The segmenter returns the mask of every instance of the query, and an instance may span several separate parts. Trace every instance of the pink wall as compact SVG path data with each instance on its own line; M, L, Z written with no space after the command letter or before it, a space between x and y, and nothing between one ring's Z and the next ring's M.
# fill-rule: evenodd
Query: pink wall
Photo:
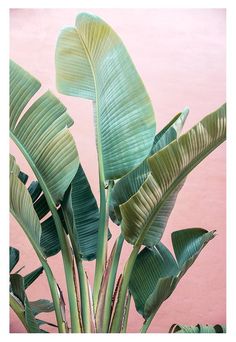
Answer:
M82 11L88 11L97 14L110 24L123 40L144 82L152 100L159 130L178 112L186 105L190 108L190 113L184 130L188 129L205 115L220 106L225 100L225 11L220 9L198 10L118 9L71 9L31 10L11 10L11 26L10 30L11 58L38 78L42 83L44 91L49 88L60 97L75 121L72 131L77 144L81 160L95 194L99 199L97 172L96 155L92 117L92 107L90 102L57 94L55 82L54 56L56 39L62 27L72 25L77 14ZM205 323L212 324L224 324L226 318L225 299L225 146L221 146L192 172L178 198L176 206L169 221L162 241L170 247L170 235L172 231L190 227L200 227L217 230L217 237L208 245L194 265L181 282L171 298L163 304L151 326L149 332L167 332L172 323L189 324ZM28 273L39 264L23 233L12 219L10 233L11 245L21 250L21 265L25 265L24 273ZM51 298L44 275L40 282L36 282L28 292L30 299ZM58 280L64 289L63 267L59 256L49 259ZM132 303L131 314L129 320L129 332L137 332L142 323L142 317L137 314ZM11 149L22 169L32 174L15 146L11 145ZM11 313L11 332L24 332L23 328L15 316ZM85 263L91 280L93 275L94 263ZM110 246L118 233L118 229L110 224L113 236ZM127 259L130 248L125 245L122 261ZM50 319L53 320L53 315L49 314Z

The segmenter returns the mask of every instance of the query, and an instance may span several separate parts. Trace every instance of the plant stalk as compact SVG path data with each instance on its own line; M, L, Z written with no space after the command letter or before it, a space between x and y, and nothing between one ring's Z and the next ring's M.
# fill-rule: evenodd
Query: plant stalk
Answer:
M104 313L102 325L102 330L103 334L108 332L111 314L111 305L114 288L116 278L117 270L120 258L120 256L124 240L124 236L121 233L118 239L116 248L109 276L106 293L105 298L104 309Z
M67 287L69 303L70 308L71 328L72 333L80 333L82 329L81 329L79 313L78 302L74 280L73 269L73 259L68 240L59 216L55 207L49 207L53 216L57 229L59 241L60 243L63 260Z
M15 313L18 317L24 326L27 332L29 332L28 329L27 322L26 324L24 313L24 308L16 301L12 295L10 295L10 306Z
M118 300L116 305L115 310L114 316L112 322L110 331L113 333L120 333L122 327L122 323L124 308L128 286L133 267L138 254L139 250L141 246L138 244L139 245L134 245L133 249L125 266L124 269L121 286L120 291L118 296Z
M130 306L131 298L131 294L129 290L126 300L125 307L125 309L124 318L121 329L121 333L126 333L128 321Z
M156 310L154 313L147 318L144 322L142 327L140 331L140 333L146 333L156 313Z
M55 311L56 315L57 322L58 328L59 333L66 333L66 323L63 318L60 301L58 289L57 284L55 280L52 272L46 260L41 260L42 265L45 271L48 281L52 297Z
M107 258L107 246L108 232L109 210L109 204L111 192L114 182L110 180L108 184L107 198L106 200L105 186L105 182L100 171L100 215L98 233L98 239L97 252L96 265L94 282L93 295L94 311L96 312L97 305L98 301L98 297L101 284L103 275L105 269Z
M86 333L90 333L94 332L92 329L92 321L91 323L92 318L91 316L92 314L90 306L90 295L88 289L87 282L87 278L82 262L82 260L78 261L76 261L79 277L80 290L81 298L81 308L83 327L83 332Z
M84 269L82 260L80 254L80 250L77 242L75 236L71 222L70 218L68 217L66 209L65 211L62 204L62 206L63 214L65 219L67 228L72 246L75 258L76 265L78 274L80 291L81 309L83 332L88 333L92 332L91 329L91 320L90 303L90 299L87 286L87 278Z

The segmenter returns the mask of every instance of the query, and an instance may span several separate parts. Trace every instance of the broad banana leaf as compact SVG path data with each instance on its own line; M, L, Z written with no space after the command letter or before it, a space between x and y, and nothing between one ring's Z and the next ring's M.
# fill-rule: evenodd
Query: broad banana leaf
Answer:
M199 228L193 228L177 231L172 234L172 242L176 257L176 261L168 249L160 242L151 250L146 247L139 253L134 266L129 284L129 288L134 299L137 311L146 319L152 315L154 315L161 305L172 293L180 280L187 270L193 263L203 248L214 236L214 231L210 232Z
M195 326L190 326L174 324L170 329L169 333L226 333L226 329L225 325L214 325L216 326L208 325L201 325L199 324Z
M43 267L40 267L35 270L24 276L24 288L26 289L41 275L43 271ZM20 251L13 247L10 247L9 250L10 268L10 273L19 261ZM15 272L18 273L19 271Z
M29 302L29 301L25 292L25 288L24 279L21 275L17 274L11 274L10 277L11 292L10 293L10 301L11 307L15 310L19 317L23 317L23 323L25 327L29 333L43 333L44 331L40 329L39 325L35 316L42 312L48 312L54 310L53 305L50 301L46 300L41 300L34 302Z
M50 312L54 311L54 306L52 302L48 300L42 299L35 301L30 301L29 304L30 304L33 315L35 316L43 312Z
M15 161L14 157L10 155L11 168L15 173L10 173L10 208L11 212L18 222L22 227L27 236L41 254L42 252L45 258L54 255L60 251L60 246L56 229L54 221L52 216L40 223L39 218L37 214L29 192L24 184L20 180L18 177L19 172L19 168ZM63 217L60 210L58 210L60 216L62 220L62 223L64 223Z
M68 129L73 124L73 120L68 115L65 108L56 97L53 96L49 91L36 100L24 114L21 118L20 116L26 105L39 88L40 84L36 79L11 60L10 65L10 133L11 137L24 155L34 172L47 199L52 202L54 206L62 200L65 192L72 180L75 174L79 164L78 155L74 141Z
M39 218L40 219L45 219L41 222L42 233L41 234L40 245L43 251L45 256L48 257L52 256L58 253L61 249L56 228L53 218L51 214L46 220L45 217L49 211L49 208L45 197L41 189L40 185L37 181L33 181L28 188L31 197L33 202L34 208ZM66 227L64 219L62 212L61 207L59 207L58 212L59 216L64 227L66 232Z
M109 209L110 217L118 226L121 222L122 218L119 206L127 201L137 192L149 175L150 171L148 164L148 158L149 157L166 146L167 145L174 140L179 137L185 121L189 112L189 109L184 109L181 113L177 114L156 136L149 156L137 167L119 180L115 185L112 191Z
M22 227L25 233L32 244L37 250L37 251L41 251L40 241L41 235L41 225L37 215L33 207L33 204L29 193L26 187L15 174L11 173L10 176L10 209L11 213Z
M40 220L44 218L48 213L50 210L46 199L44 194L40 194L42 195L34 202L34 208Z
M102 20L98 17L87 13L82 13L77 16L75 27L70 27L63 29L57 41L56 54L56 75L58 91L67 95L83 97L94 101L94 111L97 147L101 174L105 180L118 179L140 164L150 152L155 134L155 121L151 102L143 84L121 40L113 30Z
M19 260L19 250L13 247L9 247L9 259L10 263L9 267L10 273L18 262Z
M43 272L43 267L40 267L36 269L25 276L24 277L24 288L26 289L40 276Z
M72 237L78 247L79 252L82 259L90 261L96 258L98 235L99 211L96 200L93 194L86 176L81 165L80 165L74 178L64 197L62 204L62 209L66 224L72 228ZM111 233L109 231L108 238L111 238Z
M161 210L167 206L169 209L173 204L170 199L175 197L183 184L185 178L192 170L196 166L210 153L224 141L226 137L226 106L224 105L207 116L185 134L148 158L148 164L151 172L139 190L126 202L120 205L120 209L122 217L121 229L126 240L132 244L142 244L151 247L158 243L163 233L164 224L160 226L160 212L162 215L161 219L164 223L168 220L169 210L165 211ZM171 201L168 205L166 201Z
M78 156L75 144L71 135L67 127L71 126L73 121L66 112L66 108L48 91L42 96L20 117L21 113L28 102L40 87L40 83L19 66L12 61L10 63L10 133L13 140L20 149L29 163L40 183L40 188L37 183L29 188L33 196L34 204L40 219L47 213L49 209L45 197L55 207L62 199L65 192L74 176L79 164ZM55 242L55 246L58 245L57 233L54 232ZM43 191L42 197L38 198L41 188ZM44 233L47 232L46 227L48 226L46 222L44 225ZM52 230L50 230L50 238L52 238ZM53 255L51 251L45 254Z
M70 224L75 225L74 237L82 252L81 257L86 260L93 260L96 256L97 235L98 227L99 213L97 204L85 174L81 165L79 168L71 184L71 190L70 195L73 199L72 203L72 207L69 207L69 211L73 216ZM60 251L60 245L57 232L53 218L50 216L41 223L42 230L40 244L45 256L48 257L55 255ZM30 194L33 201L34 208L40 220L44 218L49 211L49 208L47 202L39 184L37 181L33 181L28 188ZM66 232L68 233L61 207L59 207L58 212ZM67 210L65 206L67 195L64 195L63 206L64 210ZM111 235L109 230L108 238L110 239ZM11 159L15 157L10 156Z
M44 253L47 258L57 254L59 251L60 253L61 248L55 224L52 216L50 216L50 217L43 221L41 225L42 227L42 232L40 241L40 245Z

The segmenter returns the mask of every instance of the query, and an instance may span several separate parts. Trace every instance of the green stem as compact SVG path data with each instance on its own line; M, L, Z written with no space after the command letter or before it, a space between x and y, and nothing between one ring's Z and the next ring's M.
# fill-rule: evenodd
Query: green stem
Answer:
M120 258L120 256L124 240L124 237L121 233L118 239L116 248L109 276L107 287L105 300L104 307L104 315L102 325L102 332L107 334L108 330L110 321L111 311L111 304L114 287L116 278L117 270Z
M131 296L131 294L129 290L127 297L125 305L125 309L124 320L122 324L121 333L126 333L128 321L129 312L130 308Z
M127 262L124 268L124 269L121 286L120 291L118 296L118 300L116 306L114 316L112 322L111 329L110 329L112 333L120 333L122 325L122 321L123 315L126 296L127 291L130 278L134 264L141 246L139 245L134 245L133 249Z
M48 281L52 297L55 311L56 315L57 322L58 328L59 333L66 333L66 325L63 317L62 312L59 295L57 284L55 280L52 272L46 260L41 260L42 265L45 271Z
M59 216L57 211L55 207L49 206L52 213L57 230L59 240L61 248L64 266L68 295L70 311L71 325L71 329L72 333L80 333L81 331L80 321L79 314L79 310L77 302L77 298L73 272L73 260L71 251L69 243L63 227Z
M76 292L73 275L73 260L72 255L66 234L59 216L53 199L39 171L29 153L11 131L10 136L17 146L21 151L25 157L38 180L47 201L48 205L53 217L57 231L59 242L60 244L63 261L66 278L67 289L69 301L70 309L70 313L72 333L81 332L81 328L79 318L79 309L77 303L77 299Z
M154 313L147 318L144 322L142 327L140 331L140 333L146 333L156 313L156 310Z
M68 213L67 207L72 205L70 196L70 192L65 194L64 199L62 203L62 209L70 239L72 246L75 258L78 275L79 280L80 294L81 305L81 309L83 328L83 332L88 333L92 332L91 325L91 320L90 299L90 295L88 291L87 277L84 270L83 263L81 258L81 254L79 246L77 240L76 230L74 226L74 220L72 221L70 216Z
M94 281L93 295L94 311L96 312L97 305L98 301L98 297L101 284L103 275L105 269L107 258L107 246L108 232L109 210L109 204L111 192L114 182L109 180L107 196L107 200L106 201L105 184L101 171L100 174L100 215L98 233L98 239L97 252L96 265Z
M92 328L92 318L93 320L90 304L90 296L87 281L87 277L85 273L83 265L81 260L77 262L77 260L76 260L79 277L80 290L81 296L81 310L82 314L83 328L85 333L90 333L94 332Z
M26 324L24 313L24 309L16 300L11 294L10 296L10 306L15 313L18 317L24 326L27 332L29 332L28 329L27 322Z

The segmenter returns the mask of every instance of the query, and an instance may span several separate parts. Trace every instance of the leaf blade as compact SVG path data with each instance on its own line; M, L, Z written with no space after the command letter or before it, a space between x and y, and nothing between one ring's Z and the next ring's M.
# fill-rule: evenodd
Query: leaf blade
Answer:
M151 247L160 240L163 233L158 224L158 215L162 209L165 203L173 194L177 195L186 177L192 170L196 166L210 153L225 140L226 130L226 106L224 105L207 116L189 131L149 158L148 161L151 173L136 194L131 197L128 201L120 205L120 209L122 214L122 220L121 229L127 241L133 244L135 243L144 244L144 239L152 226L152 235L145 244Z
M112 191L111 196L111 201L109 209L111 218L118 226L121 222L122 218L119 206L127 201L137 192L149 175L150 171L147 160L152 155L163 148L175 139L180 135L182 129L188 114L188 109L186 108L180 113L175 116L155 137L153 144L152 149L147 158L137 167L126 175L121 178L115 185Z
M84 97L95 101L95 119L97 146L101 168L105 181L119 178L128 172L140 163L150 151L155 132L155 124L153 111L150 100L142 82L121 40L107 24L98 17L86 13L82 13L77 16L75 28L67 28L63 30L57 42L56 55L57 87L60 92L68 95ZM132 127L132 134L129 133Z

